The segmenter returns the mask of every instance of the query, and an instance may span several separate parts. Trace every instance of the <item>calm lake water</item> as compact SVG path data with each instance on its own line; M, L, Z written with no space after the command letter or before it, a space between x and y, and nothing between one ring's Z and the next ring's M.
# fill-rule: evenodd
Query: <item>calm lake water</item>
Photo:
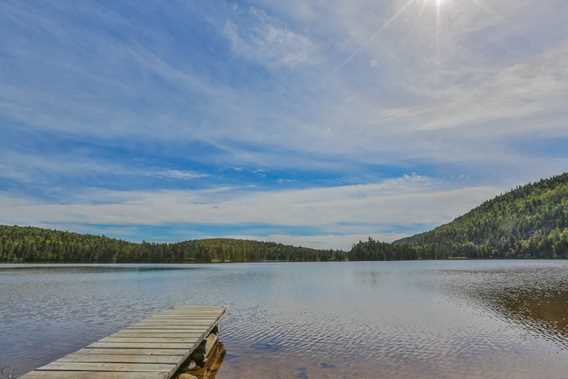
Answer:
M80 348L154 312L176 304L214 304L229 307L222 324L222 336L227 353L217 378L555 378L568 378L568 261L427 261L418 262L288 263L205 265L109 265L74 267L12 268L0 265L0 367L8 367L20 374Z

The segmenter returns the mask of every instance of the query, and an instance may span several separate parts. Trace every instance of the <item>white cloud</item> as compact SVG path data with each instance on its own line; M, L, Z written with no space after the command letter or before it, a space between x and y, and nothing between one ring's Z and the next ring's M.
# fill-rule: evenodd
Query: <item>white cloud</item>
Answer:
M362 236L365 232L372 236L393 225L411 226L417 224L434 225L449 221L497 193L498 188L481 186L467 187L457 187L423 177L410 176L372 184L266 192L254 191L233 191L228 194L208 191L188 191L128 192L110 191L83 193L67 204L56 204L24 199L8 195L0 197L0 223L11 224L42 224L47 222L57 224L114 224L118 225L139 224L151 225L172 223L223 224L258 224L307 226L320 228L324 231L321 239L328 241L325 236L335 236L331 240L342 241L342 247L348 238L346 234ZM383 233L382 236L392 239L397 233ZM311 237L315 247L317 237Z
M165 170L161 171L148 172L148 175L166 178L182 180L187 180L200 178L208 176L205 174L197 173L192 171L184 170Z
M421 128L430 129L459 128L463 131L471 126L490 125L492 135L497 136L505 134L521 134L535 129L535 126L522 121L530 117L563 114L567 111L565 100L568 96L568 71L564 62L568 61L568 41L563 44L523 63L517 63L500 69L496 69L483 73L477 73L477 80L470 79L470 83L462 84L455 83L444 88L430 106L415 109L413 117L425 120ZM565 128L555 123L541 126L551 127L566 132ZM504 120L520 120L514 125L499 122ZM467 69L460 73L467 76Z
M71 156L67 154L51 155L43 157L32 154L27 154L10 151L1 151L0 156L0 178L5 178L24 183L37 183L42 175L56 174L73 176L80 175L102 175L132 177L141 177L180 180L191 180L206 177L206 174L188 170L171 169L152 166L141 167L128 165L120 162L110 162L83 156L76 152Z
M233 52L240 56L257 62L270 68L292 68L303 65L312 64L319 60L319 54L317 46L307 37L289 29L281 22L269 16L262 10L252 7L247 12L250 23L243 27L230 20L225 23L223 32L226 38L230 41Z

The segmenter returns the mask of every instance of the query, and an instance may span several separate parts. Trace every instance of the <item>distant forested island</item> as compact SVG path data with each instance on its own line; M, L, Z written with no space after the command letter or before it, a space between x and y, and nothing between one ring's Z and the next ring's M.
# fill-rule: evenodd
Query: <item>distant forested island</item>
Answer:
M356 243L350 251L322 250L284 245L278 243L231 239L214 239L196 240L173 243L135 243L105 237L31 227L15 226L0 226L0 262L21 263L47 262L54 263L168 263L215 262L302 261L332 261L445 259L467 258L472 259L503 258L568 258L568 173L520 187L486 202L464 215L431 231L389 243L372 240Z

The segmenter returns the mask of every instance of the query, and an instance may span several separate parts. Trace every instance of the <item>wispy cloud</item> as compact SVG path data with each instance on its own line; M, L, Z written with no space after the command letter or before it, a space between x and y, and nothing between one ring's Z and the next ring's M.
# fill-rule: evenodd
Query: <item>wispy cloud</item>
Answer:
M149 175L154 175L158 177L176 179L185 180L189 180L198 178L202 178L207 176L206 174L202 174L191 171L179 170L166 170L162 171L149 172Z
M170 168L133 166L117 162L112 162L75 155L71 156L63 154L57 155L52 154L48 157L44 158L31 154L26 154L7 151L3 151L0 155L0 178L12 179L22 183L31 184L44 180L46 176L55 175L64 175L73 176L84 175L88 176L99 175L154 178L180 180L184 181L207 177L209 175L189 170L171 169Z
M241 10L235 5L235 12L240 18L244 18L247 22L244 27L231 20L226 21L223 32L230 42L233 52L237 55L271 68L292 68L297 66L314 64L320 59L317 45L306 36L289 29L285 24L278 20L269 16L266 12L258 8L250 7L246 10Z
M212 192L208 190L140 192L98 191L86 192L62 205L6 196L0 197L0 223L71 224L139 225L186 224L255 225L292 225L322 228L320 240L328 236L340 237L362 235L362 231L390 237L405 234L392 231L392 225L434 225L448 221L498 192L496 187L457 187L423 177L410 176L371 184L299 190L269 191L245 191L224 193ZM249 231L245 229L241 233L246 236Z

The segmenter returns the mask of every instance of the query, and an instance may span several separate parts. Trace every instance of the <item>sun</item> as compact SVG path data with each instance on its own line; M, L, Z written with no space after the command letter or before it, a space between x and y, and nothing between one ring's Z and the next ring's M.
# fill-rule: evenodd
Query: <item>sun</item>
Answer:
M444 5L450 1L451 0L422 0L425 2L423 3L428 3L434 5L438 8L440 8Z

